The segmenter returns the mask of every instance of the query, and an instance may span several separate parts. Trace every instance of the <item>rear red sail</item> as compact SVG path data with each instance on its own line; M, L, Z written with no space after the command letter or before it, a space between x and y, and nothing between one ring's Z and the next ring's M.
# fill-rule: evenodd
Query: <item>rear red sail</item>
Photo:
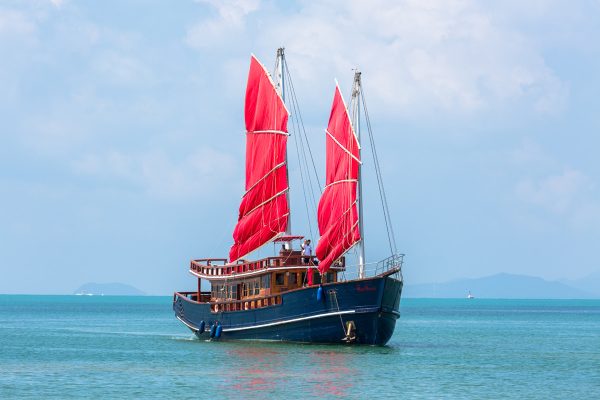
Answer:
M358 223L357 198L358 175L360 160L359 143L353 130L351 122L339 88L337 85L326 135L326 186L318 206L318 223L321 237L316 248L316 254L319 260L319 269L321 273L325 273L335 261L361 239Z
M287 198L288 185L286 159L287 129L288 112L268 72L256 58L252 55L246 91L245 108L246 138L246 171L245 192L239 210L238 222L233 233L234 243L230 250L229 257L232 262L238 260L286 231L289 213Z

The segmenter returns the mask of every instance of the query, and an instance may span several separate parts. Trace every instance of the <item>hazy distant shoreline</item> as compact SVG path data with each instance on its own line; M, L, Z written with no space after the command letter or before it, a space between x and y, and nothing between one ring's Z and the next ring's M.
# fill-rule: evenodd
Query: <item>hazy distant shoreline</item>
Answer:
M410 298L455 298L466 297L469 292L476 298L517 299L596 299L600 298L600 278L597 273L580 280L564 282L556 281L549 281L539 277L501 273L480 278L454 280L448 282L415 284L405 283L403 297Z
M469 291L477 299L600 299L600 274L594 274L578 280L566 281L549 281L539 277L501 273L485 277L454 280L445 282L412 284L406 280L402 295L403 298L415 298L455 299L466 298ZM131 285L119 282L105 283L90 282L80 286L74 291L70 293L55 293L51 294L35 293L2 293L9 295L52 295L111 296L131 296L170 297L172 293L159 294L155 293L147 293Z

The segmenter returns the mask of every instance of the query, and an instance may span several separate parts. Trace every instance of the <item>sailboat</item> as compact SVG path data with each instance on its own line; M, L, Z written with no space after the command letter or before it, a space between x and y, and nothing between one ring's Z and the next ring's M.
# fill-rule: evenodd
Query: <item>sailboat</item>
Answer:
M352 119L337 83L328 126L325 132L326 148L326 185L318 204L318 221L320 236L315 255L303 253L295 244L304 237L291 234L287 162L288 110L284 101L284 51L282 47L277 54L275 81L255 56L251 55L245 102L246 148L246 174L245 191L239 209L239 216L228 258L192 259L189 271L197 280L197 291L174 292L173 307L176 317L200 339L215 340L268 340L313 343L346 343L385 345L393 334L399 314L399 306L403 284L402 275L403 255L394 253L380 262L369 264L365 262L361 183L360 108L361 80L359 71L355 75L351 107ZM247 255L269 243L282 244L279 254L257 260L247 260ZM358 273L356 278L346 279L346 253L353 248L358 250ZM204 293L201 289L202 279L210 282L211 290Z

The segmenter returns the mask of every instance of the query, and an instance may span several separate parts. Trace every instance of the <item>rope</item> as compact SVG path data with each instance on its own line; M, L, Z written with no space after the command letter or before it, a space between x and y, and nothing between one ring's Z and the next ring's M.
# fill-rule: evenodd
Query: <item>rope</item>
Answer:
M333 304L333 300L335 300L335 304L338 312L338 314L342 328L343 333L346 334L346 332L342 317L340 313L340 310L338 301L337 296L337 292L334 290L336 289L330 289L330 291L329 291Z
M313 167L314 174L319 188L322 187L320 183L317 171L312 153L304 127L303 121L300 113L298 113L300 124L302 125L302 129L305 138ZM296 97L295 91L287 63L285 57L283 61L284 62L285 70L290 84L290 88L292 93L292 97L295 101Z
M309 230L312 237L313 234L312 224L311 221L310 214L306 192L306 190L303 190L303 195L304 199L308 225L309 225ZM304 189L305 188L304 175L301 163L297 140L295 134L294 137L294 141L300 169L301 182Z
M389 245L392 255L397 253L396 242L391 221L391 218L384 187L382 175L375 144L368 112L365 100L364 91L361 83L361 99L365 115L365 118L375 166L376 174L381 202L383 210Z
M309 203L312 209L312 216L317 215L317 205L319 201L319 196L315 194L313 179L310 172L310 168L308 164L308 159L310 158L312 164L312 168L317 186L321 191L321 187L312 152L306 131L300 111L292 79L286 64L285 63L287 76L290 84L290 93L292 94L293 106L298 117L295 121L298 127L298 131L302 134L299 142L302 155L303 165L305 169L308 182L308 189L310 192L312 202ZM311 235L315 235L311 230Z
M300 135L299 141L294 134L294 140L299 166L308 225L311 237L316 237L311 221L311 215L317 215L317 197L315 193L309 166L308 161L309 156L312 163L313 170L318 187L320 188L320 184L314 160L300 111L295 90L286 59L283 57L284 74L286 74L289 90L289 97L294 117L297 115L297 118L292 118L293 125ZM312 203L309 200L309 191ZM311 207L313 212L311 214Z

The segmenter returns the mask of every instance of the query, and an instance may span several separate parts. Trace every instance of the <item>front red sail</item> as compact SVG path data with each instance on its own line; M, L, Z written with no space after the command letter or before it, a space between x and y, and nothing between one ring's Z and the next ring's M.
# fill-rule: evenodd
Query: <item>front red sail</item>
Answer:
M231 247L229 257L232 262L241 258L286 231L289 213L287 198L288 190L286 156L288 112L267 71L253 55L252 55L246 91L245 108L246 138L246 171L245 192L239 210L238 222L233 233L234 243Z
M319 260L319 271L324 274L330 267L332 263L338 259L360 239L360 233L358 224L357 195L358 174L360 161L359 143L354 133L349 116L340 91L337 85L326 135L326 186L318 206L318 223L321 237L316 248L316 254Z

